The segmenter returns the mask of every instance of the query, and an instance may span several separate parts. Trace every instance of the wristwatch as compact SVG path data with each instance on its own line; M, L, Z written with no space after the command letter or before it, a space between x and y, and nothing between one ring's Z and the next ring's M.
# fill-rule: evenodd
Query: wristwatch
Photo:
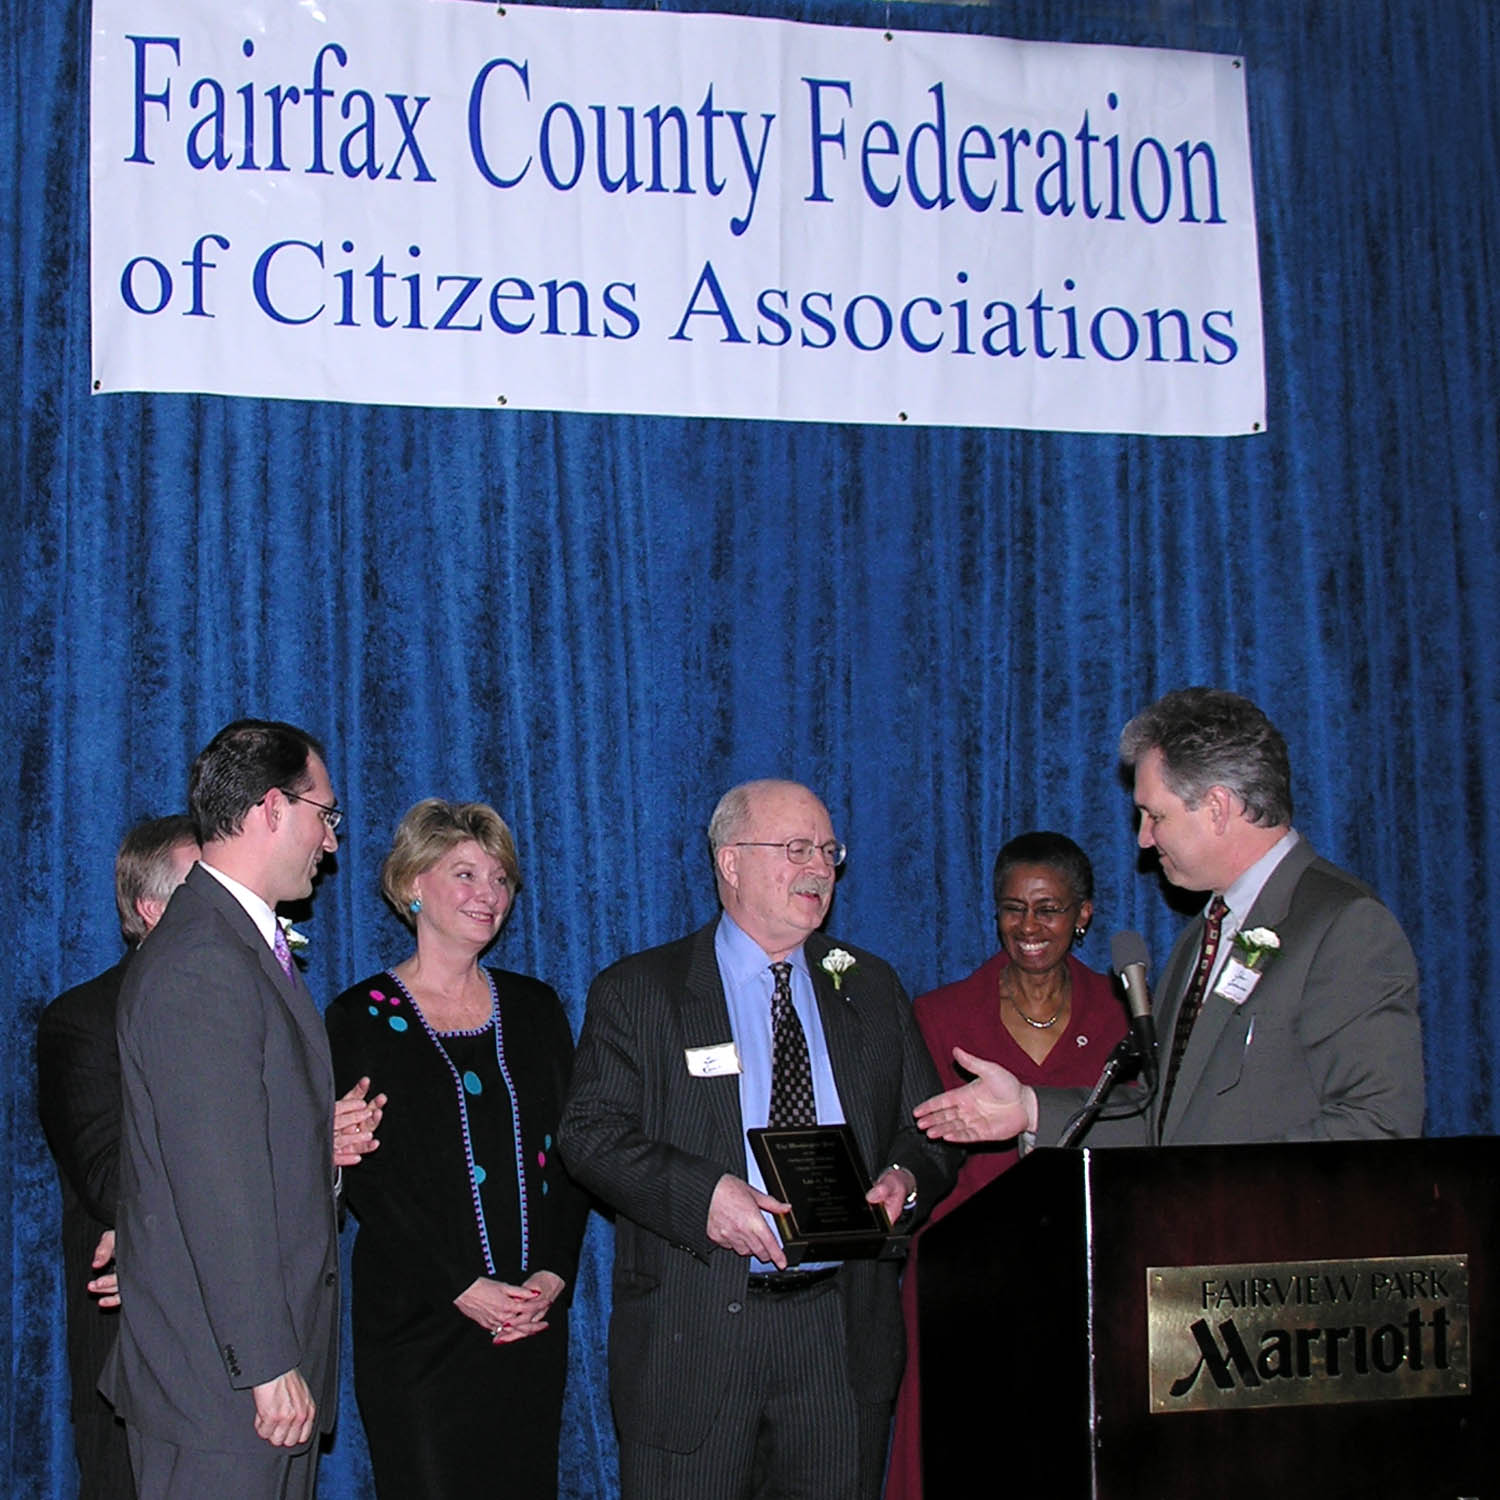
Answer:
M917 1201L917 1193L915 1186L904 1200L902 1207L902 1214L914 1211ZM892 1162L884 1170L889 1171L905 1171L910 1174L915 1182L915 1174L897 1162Z

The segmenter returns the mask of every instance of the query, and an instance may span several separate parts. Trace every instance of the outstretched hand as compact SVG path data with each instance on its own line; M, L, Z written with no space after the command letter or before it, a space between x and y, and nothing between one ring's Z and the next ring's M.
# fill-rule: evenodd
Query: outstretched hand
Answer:
M970 1082L920 1103L913 1112L917 1123L931 1138L963 1143L1008 1140L1037 1128L1038 1107L1035 1091L1002 1066L954 1047L952 1055L961 1068L975 1075Z

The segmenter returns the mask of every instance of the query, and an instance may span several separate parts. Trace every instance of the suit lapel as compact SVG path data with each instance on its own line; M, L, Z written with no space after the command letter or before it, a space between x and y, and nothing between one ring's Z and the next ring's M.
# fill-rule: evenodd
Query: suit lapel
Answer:
M1305 840L1299 840L1273 872L1247 916L1243 928L1265 926L1275 928L1284 922L1291 908L1293 893L1303 874L1317 857Z
M846 1122L853 1130L868 1169L875 1169L871 1156L877 1145L871 1090L856 1086L868 1074L862 1059L866 1032L856 1004L858 970L848 973L837 991L830 976L822 966L822 960L834 946L820 933L815 933L805 942L804 951L812 980L829 1060Z
M1204 920L1201 914L1189 923L1172 950L1158 990L1159 1000L1159 1035L1169 1046L1186 988L1190 978L1202 940Z
M235 896L205 869L196 866L186 877L194 892L212 906L239 940L250 950L267 981L292 1018L309 1050L329 1075L331 1089L332 1067L327 1035L310 994L295 971L289 978L252 918Z
M831 1066L845 1117L867 1159L876 1147L876 1125L869 1091L855 1086L865 1074L862 1058L865 1032L856 1001L857 974L847 977L838 992L820 962L833 946L818 932L808 938L804 949ZM683 995L679 1003L683 1035L687 1048L723 1044L733 1034L714 947L717 920L695 934ZM744 1126L740 1112L738 1076L731 1075L695 1081L691 1097L704 1103L714 1128L733 1152L744 1152Z
M1261 984L1272 983L1273 969L1269 969L1249 998L1239 1005L1209 990L1191 1034L1174 1088L1170 1118L1164 1122L1164 1137L1193 1094L1225 1028L1241 1009L1254 1006ZM1315 856L1305 842L1298 841L1272 873L1238 930L1242 931L1259 926L1275 927L1285 919L1297 881ZM1191 975L1202 936L1203 920L1200 915L1193 927L1194 939L1185 956L1187 976ZM1177 1000L1173 1007L1173 1025L1187 979L1177 984Z
M261 964L300 1030L311 1051L331 1066L331 1060L326 1031L310 993L301 977L294 958L292 976L286 976L275 956L256 932Z
M1205 996L1201 1010L1193 1027L1174 1087L1168 1120L1164 1121L1163 1138L1168 1135L1174 1121L1180 1118L1183 1110L1193 1095L1223 1031L1239 1008L1231 1001L1210 991Z
M733 1033L715 951L716 919L695 935L683 994L679 1002L682 1031L686 1048L714 1046L730 1041ZM738 1074L728 1074L709 1079L693 1079L689 1097L701 1101L708 1111L713 1130L724 1140L730 1160L742 1158L745 1149L744 1128L741 1118Z

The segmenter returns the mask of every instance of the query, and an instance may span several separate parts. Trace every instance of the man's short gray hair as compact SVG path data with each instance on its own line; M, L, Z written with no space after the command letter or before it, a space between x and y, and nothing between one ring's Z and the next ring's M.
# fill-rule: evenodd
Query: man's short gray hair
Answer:
M1222 690L1197 686L1170 692L1138 713L1123 729L1119 750L1121 762L1134 768L1153 748L1161 752L1163 780L1170 791L1193 809L1213 785L1225 786L1243 802L1249 822L1266 828L1290 825L1293 813L1289 759L1285 740L1266 715L1247 698Z
M138 945L148 933L148 927L138 908L141 900L168 901L174 888L173 856L178 848L198 843L195 826L191 818L184 814L140 821L127 832L117 854L115 866L115 894L122 935L131 946Z
M795 787L805 791L801 784L780 778L761 778L736 785L722 795L711 816L708 827L708 838L711 851L715 856L719 849L742 838L750 819L752 801L757 793L776 787Z

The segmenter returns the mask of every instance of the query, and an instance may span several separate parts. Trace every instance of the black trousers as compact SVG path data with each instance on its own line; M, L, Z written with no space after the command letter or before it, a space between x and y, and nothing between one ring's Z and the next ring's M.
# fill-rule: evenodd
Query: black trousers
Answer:
M74 1446L80 1473L79 1500L135 1500L136 1493L130 1465L125 1427L103 1396L96 1393L91 1408L73 1415Z
M621 1440L620 1461L623 1500L879 1500L887 1445L891 1405L857 1402L847 1376L847 1343L842 1300L834 1279L788 1295L750 1293L743 1314L749 1321L745 1357L720 1375L726 1389L723 1404L703 1445L684 1455Z

